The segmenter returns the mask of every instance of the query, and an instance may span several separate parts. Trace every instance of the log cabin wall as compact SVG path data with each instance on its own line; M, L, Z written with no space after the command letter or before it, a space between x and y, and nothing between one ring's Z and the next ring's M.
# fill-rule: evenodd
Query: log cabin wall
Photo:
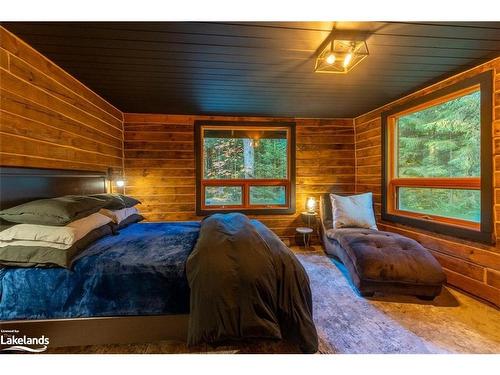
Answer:
M0 26L0 137L0 163L4 166L47 168L100 171L105 171L110 167L120 172L123 167L123 114L73 77L4 28Z
M124 114L125 141L124 145L126 192L142 200L141 213L150 221L192 220L197 218L195 212L195 170L194 147L194 120L246 121L296 121L296 190L297 198L296 207L297 213L293 215L268 215L254 216L268 226L286 242L295 243L295 227L303 225L299 213L305 210L305 202L308 195L318 198L321 192L332 192L344 194L354 193L354 131L352 119L304 119L252 117L192 116L172 115Z
M375 207L380 229L396 232L415 239L421 243L432 252L444 268L448 278L448 283L500 306L500 242L495 246L490 246L432 233L402 225L380 221L381 195L381 113L405 102L436 90L468 77L473 76L487 70L494 70L493 105L493 122L492 127L494 147L494 172L496 237L500 232L500 57L487 63L447 79L361 116L355 118L356 148L356 193L371 191L374 193Z
M494 138L495 200L496 234L500 232L500 58L441 82L354 119L313 119L226 117L170 115L124 114L66 72L18 38L0 26L0 163L5 166L104 171L111 167L119 171L124 167L127 181L126 192L143 200L141 210L149 221L199 219L195 214L194 120L293 121L297 122L297 213L293 215L256 216L287 242L294 243L296 227L302 225L299 212L304 209L306 197L328 192L347 194L373 191L377 215L380 220L381 169L381 112L414 98L489 69L495 70L493 133ZM500 306L500 245L491 246L465 241L379 220L380 228L400 233L418 240L432 252L445 268L449 283Z

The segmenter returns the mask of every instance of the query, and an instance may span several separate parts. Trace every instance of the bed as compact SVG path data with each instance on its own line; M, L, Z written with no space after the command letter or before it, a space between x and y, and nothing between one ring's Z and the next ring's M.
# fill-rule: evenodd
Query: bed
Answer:
M241 214L215 215L202 222L136 223L94 242L75 258L70 268L0 268L0 329L5 330L16 330L25 335L51 337L51 347L109 343L129 343L173 339L185 340L198 329L199 337L214 337L211 333L204 336L204 330L229 333L226 322L241 320L229 334L245 336L242 332L246 329L252 337L285 338L292 333L304 352L315 352L317 348L317 336L312 317L312 301L307 274L291 251L264 225ZM2 168L0 189L2 208L40 198L48 198L65 194L96 194L106 192L106 174L63 171ZM231 299L237 308L228 312L211 314L213 326L195 325L204 319L207 311L223 311ZM193 283L189 273L191 264L196 271L190 274L204 276L204 282ZM241 296L249 296L253 302L244 308L238 301ZM232 282L238 293L228 292L227 281ZM250 251L245 245L252 232L254 236ZM215 249L212 240L216 235L220 245ZM274 327L273 335L264 333L267 327ZM259 313L267 309L273 313L265 317ZM261 261L249 266L259 253ZM199 246L202 235L205 239L205 246ZM190 262L192 252L200 255ZM211 292L213 299L202 298ZM261 262L271 266L264 269Z
M75 260L71 270L63 268L6 268L0 271L0 320L53 319L107 316L161 315L166 314L189 314L189 289L185 273L185 263L197 240L200 226L198 222L172 223L136 223L122 229L118 235L110 235L95 242L79 255Z
M98 344L143 342L169 339L185 341L187 339L188 315L186 309L187 295L178 298L181 293L177 293L176 306L158 305L139 315L133 305L127 307L124 300L122 308L129 313L119 316L115 313L108 315L104 312L110 306L96 305L97 298L88 298L89 304L84 308L78 309L74 306L54 306L43 313L50 292L60 283L64 284L75 292L70 299L75 303L80 296L75 295L82 292L83 282L66 270L56 268L51 270L31 269L1 269L0 274L1 289L0 304L0 329L8 331L14 330L26 335L36 337L43 335L50 338L51 347ZM100 171L79 171L48 169L1 167L0 172L0 208L4 209L37 199L73 194L98 194L107 192L109 183L109 173ZM88 250L96 253L89 260L76 260L74 267L89 267L99 259L99 249L108 244L122 241L123 237L108 236L90 246ZM34 285L40 298L37 306L29 308L20 298L23 292L25 299L30 285ZM171 231L184 232L186 241L194 241L195 234L190 231L198 223L171 226L165 223ZM158 230L158 225L141 224L124 229L136 234L144 231L146 227ZM163 282L181 284L186 281L176 280L164 278ZM25 277L31 281L22 285L15 285ZM103 291L109 290L109 286L102 286ZM129 283L135 276L129 275ZM139 293L140 286L134 292ZM106 300L103 295L100 300ZM127 258L125 253L122 258Z

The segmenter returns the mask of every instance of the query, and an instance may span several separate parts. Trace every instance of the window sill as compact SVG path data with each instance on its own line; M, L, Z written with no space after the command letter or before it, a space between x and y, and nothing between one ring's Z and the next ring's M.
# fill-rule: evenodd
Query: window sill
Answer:
M253 208L239 208L235 207L223 209L225 208L204 209L197 207L196 212L197 216L205 216L210 215L216 213L222 213L239 212L248 215L284 215L295 214L296 211L294 207L288 208L261 208L257 209Z
M425 230L434 233L446 235L471 241L484 243L490 245L495 243L494 237L493 233L482 231L479 229L474 229L462 227L454 225L445 224L441 222L421 219L414 217L400 215L384 212L381 215L382 220L389 222L402 224L408 226Z
M429 214L420 213L397 209L399 210L388 210L388 214L394 216L401 217L405 217L425 222L431 225L436 224L441 224L447 226L476 231L477 232L481 232L480 223L477 223L460 219L448 218L440 216Z

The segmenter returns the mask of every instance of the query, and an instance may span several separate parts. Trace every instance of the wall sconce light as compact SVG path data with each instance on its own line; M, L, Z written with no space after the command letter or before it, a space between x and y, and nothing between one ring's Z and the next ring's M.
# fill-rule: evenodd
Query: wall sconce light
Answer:
M118 170L111 168L108 169L108 170L109 190L112 191L113 189L113 185L117 187L118 188L123 188L125 185L125 180L123 176L123 172L122 170Z
M316 203L317 203L315 198L313 197L308 197L306 201L306 208L308 213L314 213L316 209Z
M338 38L336 38L332 35L324 48L319 53L316 60L314 71L320 73L336 73L345 74L351 70L369 55L368 48L365 39L357 39L360 35L353 34L347 35L343 30L342 37L340 33Z

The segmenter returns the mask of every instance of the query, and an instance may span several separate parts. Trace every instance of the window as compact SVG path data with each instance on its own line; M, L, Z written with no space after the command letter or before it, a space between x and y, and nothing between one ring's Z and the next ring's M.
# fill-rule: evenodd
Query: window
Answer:
M295 123L290 123L197 121L195 124L197 168L197 214L202 215L222 211L242 211L248 213L293 213L295 209Z
M492 156L491 143L492 109L492 76L489 71L432 93L383 114L382 118L383 138L383 183L382 218L411 225L438 232L476 240L491 241L492 233Z

